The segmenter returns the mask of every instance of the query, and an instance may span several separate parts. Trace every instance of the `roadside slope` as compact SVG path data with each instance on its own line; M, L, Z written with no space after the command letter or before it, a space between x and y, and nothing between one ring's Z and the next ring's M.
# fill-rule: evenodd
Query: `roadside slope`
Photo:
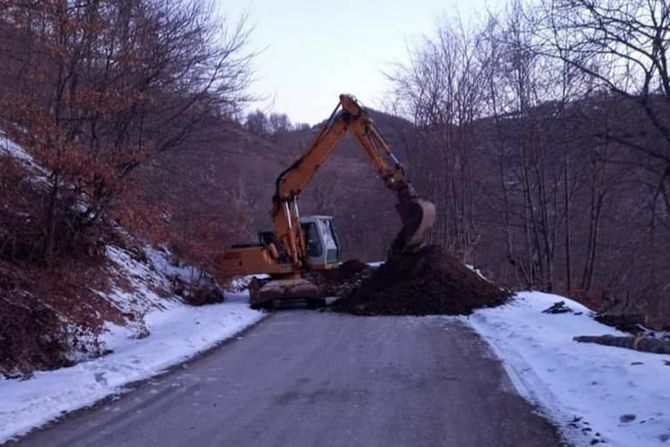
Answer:
M225 303L195 308L186 303L219 302L224 300L222 287L210 276L196 268L178 262L168 249L152 247L134 238L114 222L106 221L98 233L69 247L47 264L34 258L36 235L30 229L49 178L45 170L25 151L0 133L0 181L8 183L2 190L12 192L0 200L0 442L121 390L126 384L152 376L211 347L257 321L265 315L249 309L246 295L227 294ZM64 207L75 216L84 199L80 198ZM4 173L14 173L16 180L10 183Z

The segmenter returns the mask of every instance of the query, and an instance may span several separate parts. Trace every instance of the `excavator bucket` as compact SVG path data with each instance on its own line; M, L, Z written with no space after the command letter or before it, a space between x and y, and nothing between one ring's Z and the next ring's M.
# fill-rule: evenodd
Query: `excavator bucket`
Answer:
M402 252L418 250L424 243L428 233L432 227L435 219L436 210L433 203L422 199L418 198L399 203L396 208L401 217L403 227L393 243L392 248L393 252Z

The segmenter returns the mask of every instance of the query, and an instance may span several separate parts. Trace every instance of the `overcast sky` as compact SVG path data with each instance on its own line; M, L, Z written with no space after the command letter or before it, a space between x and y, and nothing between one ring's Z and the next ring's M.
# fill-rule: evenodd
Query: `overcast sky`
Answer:
M313 124L326 118L336 104L339 93L346 92L356 95L364 104L379 108L389 87L382 72L389 70L394 62L406 62L408 57L407 46L435 29L438 18L453 14L458 10L466 21L484 13L488 5L501 3L502 0L473 0L467 1L421 0L218 0L219 12L230 18L235 18L247 13L249 22L254 28L251 38L251 47L256 50L263 50L255 62L257 81L252 88L252 93L266 100L254 106L266 110L287 114L293 122L305 122Z

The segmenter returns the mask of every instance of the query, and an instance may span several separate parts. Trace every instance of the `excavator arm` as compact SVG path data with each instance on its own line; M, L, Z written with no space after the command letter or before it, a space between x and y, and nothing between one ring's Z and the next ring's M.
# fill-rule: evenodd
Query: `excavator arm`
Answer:
M426 233L433 225L435 210L433 203L421 199L408 181L404 168L392 152L373 124L365 109L361 107L353 96L342 94L336 108L324 125L304 155L278 176L276 183L276 192L273 198L272 218L279 245L277 252L282 251L290 260L296 269L302 268L306 255L305 243L301 227L297 200L299 195L347 132L352 135L388 188L396 192L398 200L396 207L404 226L393 243L392 250L397 251L404 251L416 249L423 243Z

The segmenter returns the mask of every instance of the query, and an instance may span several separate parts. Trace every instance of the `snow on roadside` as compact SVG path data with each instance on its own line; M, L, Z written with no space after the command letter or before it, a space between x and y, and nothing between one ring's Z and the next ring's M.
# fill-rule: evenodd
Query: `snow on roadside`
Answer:
M162 298L156 293L156 289L169 290L170 286L166 276L169 272L164 269L162 265L154 262L144 264L134 259L129 252L114 246L106 246L106 256L111 262L111 270L129 281L132 286L132 291L127 291L115 285L110 292L101 293L117 307L124 312L137 312L144 313L154 309L167 309L182 305L176 298L171 300ZM163 258L162 262L168 263Z
M670 357L608 346L575 342L572 337L582 335L627 335L593 320L591 311L578 303L560 296L537 292L523 292L516 295L509 304L495 308L478 310L472 316L462 318L485 339L502 362L519 392L532 402L544 409L548 416L558 423L568 441L578 445L598 444L603 441L612 446L646 446L661 445L670 441L670 366L665 365ZM564 301L575 313L543 314L542 311L558 301Z
M99 400L122 391L125 385L159 374L169 367L187 360L229 338L263 318L265 314L250 309L248 305L248 293L226 292L224 303L197 307L188 306L176 297L160 297L157 290L169 290L169 275L179 273L169 262L169 253L145 247L146 260L137 260L129 252L118 247L108 246L106 250L113 284L120 276L128 283L125 287L113 286L110 292L97 292L123 313L137 315L123 327L107 322L100 338L104 349L113 351L106 356L82 361L71 367L50 371L39 371L27 380L19 381L0 378L0 444L71 411L93 404ZM71 353L72 360L86 359L85 354Z
M182 362L214 346L263 318L264 314L250 309L245 294L228 294L224 303L199 307L177 306L166 311L156 310L146 315L145 321L151 335L143 339L133 338L130 329L110 325L111 330L106 339L107 344L114 352L106 356L57 370L35 373L33 378L23 381L0 379L0 443L56 418L67 412L91 405L103 398L122 391L125 385L159 374L172 365Z
M189 282L200 274L199 270L190 266L174 265L169 262L169 254L158 250L152 247L145 247L145 253L153 265L157 270L165 275L175 276L184 281Z

